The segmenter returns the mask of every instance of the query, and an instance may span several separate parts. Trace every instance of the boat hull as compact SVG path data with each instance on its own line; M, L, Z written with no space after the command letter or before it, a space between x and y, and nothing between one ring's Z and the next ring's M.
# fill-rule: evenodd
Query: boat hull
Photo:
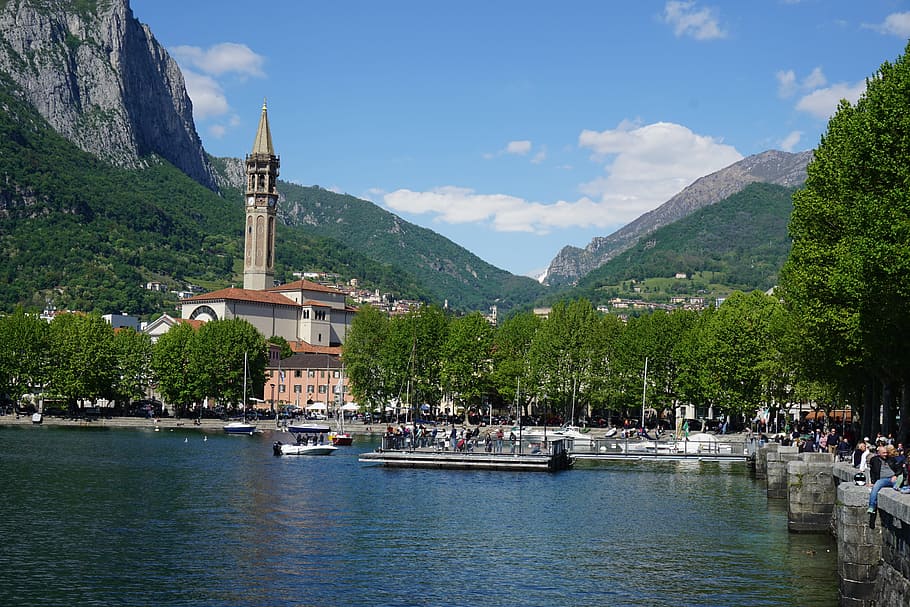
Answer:
M223 426L223 429L226 434L249 435L253 435L256 431L256 427L255 425L238 422L233 422Z
M330 434L329 437L334 445L339 446L348 446L352 445L353 441L353 436L347 433L341 434Z
M275 456L290 455L323 456L331 455L339 448L328 444L320 445L286 444L276 441L273 445L273 452Z

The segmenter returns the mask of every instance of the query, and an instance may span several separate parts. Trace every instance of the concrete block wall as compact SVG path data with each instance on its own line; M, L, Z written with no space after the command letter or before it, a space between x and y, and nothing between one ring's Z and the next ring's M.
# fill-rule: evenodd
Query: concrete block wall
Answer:
M779 499L784 499L788 498L788 471L787 467L789 462L797 460L799 455L797 446L780 446L775 450L769 450L765 452L767 483L767 494L768 498Z
M876 528L881 534L881 564L876 591L877 607L905 606L910 604L910 495L884 488L879 494L878 500L879 512Z
M867 511L870 488L849 483L841 483L837 488L836 519L836 533L838 540L837 562L841 607L875 607L882 551L882 538L881 527L870 528Z
M780 446L778 443L771 442L759 447L756 452L755 465L755 478L760 479L767 479L767 458L769 453L776 453Z
M836 497L836 487L832 473L834 456L827 453L804 453L799 455L798 459L787 463L788 479L788 529L792 532L824 532L831 529Z

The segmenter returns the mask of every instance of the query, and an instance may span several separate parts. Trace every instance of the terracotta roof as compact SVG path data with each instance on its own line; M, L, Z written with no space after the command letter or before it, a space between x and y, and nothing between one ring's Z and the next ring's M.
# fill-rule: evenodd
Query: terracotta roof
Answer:
M202 320L192 319L187 319L179 318L174 320L178 323L182 323L186 324L190 326L195 330L199 329L206 322Z
M340 355L343 349L339 346L321 346L309 344L308 342L302 341L292 341L288 342L291 349L296 353L312 353Z
M285 291L290 291L307 290L314 291L337 294L342 294L342 292L334 288L326 286L307 280L302 279L297 281L275 287L268 288L267 290L280 292Z
M276 305L281 305L299 307L297 303L281 294L265 291L243 289L231 287L204 294L195 296L181 300L181 303L192 302L201 302L219 300L228 300L254 302Z

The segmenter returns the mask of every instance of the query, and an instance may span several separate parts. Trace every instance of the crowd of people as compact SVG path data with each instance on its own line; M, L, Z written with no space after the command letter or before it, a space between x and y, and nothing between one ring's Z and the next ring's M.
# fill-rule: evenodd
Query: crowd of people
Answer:
M887 488L910 493L910 467L903 444L894 442L893 437L885 437L879 434L874 442L866 438L857 443L852 455L853 466L858 470L856 478L858 484L865 482L866 487L871 487L868 509L870 527L874 528L878 505L878 498L881 491Z

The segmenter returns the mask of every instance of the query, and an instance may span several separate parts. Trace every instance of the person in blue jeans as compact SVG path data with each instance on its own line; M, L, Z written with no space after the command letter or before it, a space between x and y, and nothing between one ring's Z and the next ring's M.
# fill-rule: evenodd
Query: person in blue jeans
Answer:
M897 482L901 463L897 459L897 452L893 445L880 445L876 456L870 459L869 464L870 476L870 480L873 484L869 499L869 507L868 512L873 515L877 510L877 501L879 492L886 487L894 487Z

